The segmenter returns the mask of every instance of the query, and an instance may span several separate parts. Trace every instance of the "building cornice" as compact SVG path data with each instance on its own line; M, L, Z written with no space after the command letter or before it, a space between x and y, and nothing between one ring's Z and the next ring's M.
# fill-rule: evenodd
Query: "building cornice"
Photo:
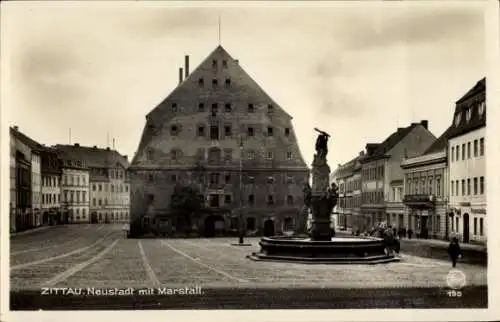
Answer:
M445 163L447 162L447 158L446 151L444 150L442 151L430 154L427 154L411 158L404 160L401 164L401 168L406 169L429 165L436 164L444 162Z
M201 167L191 166L174 166L176 167L168 166L163 166L165 167L155 165L147 166L141 165L143 166L136 166L130 167L126 170L131 172L140 171L238 171L240 170L239 166L205 166ZM278 167L272 168L250 167L243 167L242 170L244 172L277 172L310 172L310 169L302 167Z

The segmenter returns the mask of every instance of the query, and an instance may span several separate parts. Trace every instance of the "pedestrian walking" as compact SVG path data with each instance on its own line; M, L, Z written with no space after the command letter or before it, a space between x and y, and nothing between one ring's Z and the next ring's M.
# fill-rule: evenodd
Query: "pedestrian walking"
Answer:
M451 242L450 243L448 248L448 252L452 261L452 267L456 267L456 265L457 259L462 257L463 255L461 249L459 245L458 240L456 237L453 237Z

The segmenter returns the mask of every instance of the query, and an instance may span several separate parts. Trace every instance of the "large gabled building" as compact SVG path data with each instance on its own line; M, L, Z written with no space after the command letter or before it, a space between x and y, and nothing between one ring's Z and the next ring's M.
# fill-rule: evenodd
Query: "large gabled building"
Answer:
M283 230L293 229L294 223L302 205L302 185L308 180L309 170L301 154L292 124L292 117L271 98L245 71L237 60L232 58L223 47L218 46L193 72L189 73L189 56L185 57L184 71L180 70L179 85L155 108L146 117L146 124L136 153L129 168L132 192L132 220L146 229L154 225L161 217L167 226L176 227L176 216L169 211L171 195L176 184L197 186L203 196L204 204L203 214L193 225L209 237L220 231L238 230L239 208L243 211L245 230L270 234ZM242 171L240 178L240 164Z

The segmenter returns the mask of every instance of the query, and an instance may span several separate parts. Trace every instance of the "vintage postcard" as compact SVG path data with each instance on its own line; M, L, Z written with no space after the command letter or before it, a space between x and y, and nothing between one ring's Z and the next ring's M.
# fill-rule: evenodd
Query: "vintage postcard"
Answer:
M2 3L1 90L2 120L2 302L1 321L118 319L135 320L262 320L271 321L384 320L494 320L495 287L498 283L498 220L495 196L498 182L498 150L493 133L498 119L498 88L499 18L498 1L203 2L91 1L18 1Z

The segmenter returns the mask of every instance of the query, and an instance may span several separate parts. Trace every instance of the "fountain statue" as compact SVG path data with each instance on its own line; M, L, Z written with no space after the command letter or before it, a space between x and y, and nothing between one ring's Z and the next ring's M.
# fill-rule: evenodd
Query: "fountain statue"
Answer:
M384 263L400 260L389 249L382 238L352 236L340 238L335 237L335 230L331 228L331 218L332 212L338 201L339 195L337 184L329 182L330 169L327 163L328 145L330 134L315 128L319 134L316 141L316 150L312 166L312 186L306 182L303 189L304 197L304 203L299 216L299 225L293 236L283 236L263 237L260 242L261 250L246 257L258 261L278 261L312 263L345 264L367 264ZM309 209L312 213L312 225L309 237L305 234Z

